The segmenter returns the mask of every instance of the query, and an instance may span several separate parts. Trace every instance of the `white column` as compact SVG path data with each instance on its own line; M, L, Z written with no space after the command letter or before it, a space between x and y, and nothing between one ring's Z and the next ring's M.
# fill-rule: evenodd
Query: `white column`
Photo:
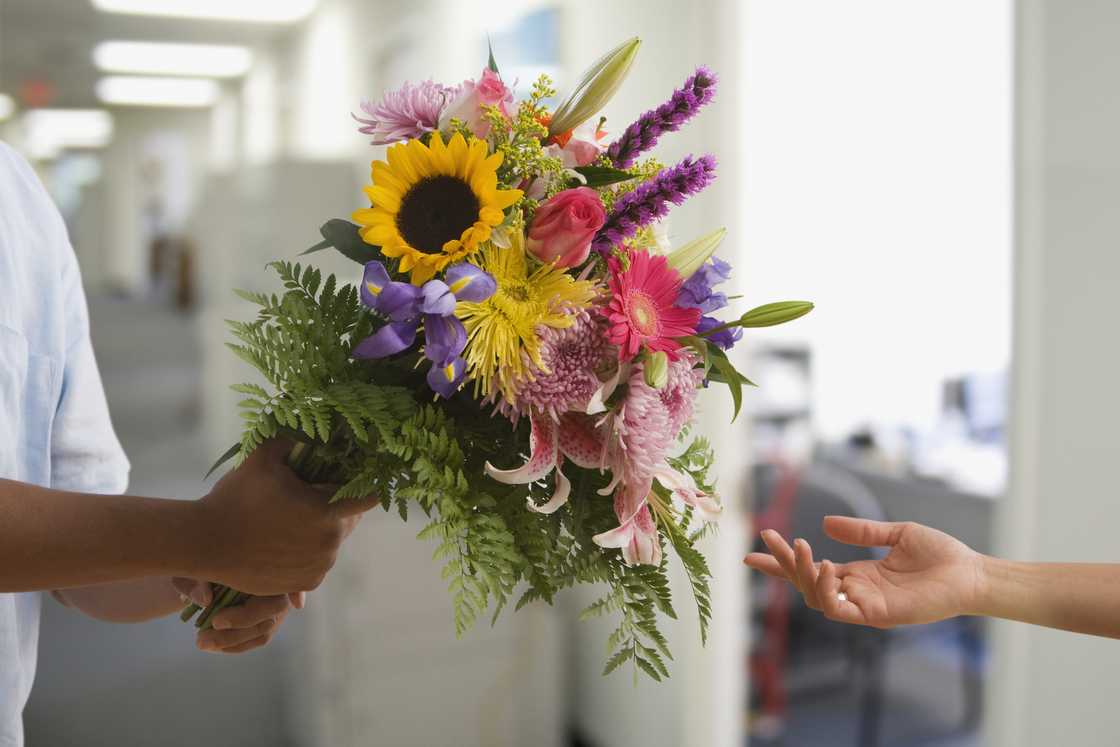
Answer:
M1120 503L1115 474L1118 446L1120 350L1115 344L1116 282L1120 274L1120 139L1120 103L1115 82L1120 65L1120 3L1061 0L1019 0L1017 24L1017 129L1015 312L1011 493L997 524L997 544L1007 556L1033 560L1119 561L1116 527L1120 525ZM1120 647L1113 641L1000 622L995 627L996 666L988 687L988 743L999 747L1065 744L1089 747L1115 745L1120 729L1120 711L1115 706L1115 672L1120 670Z
M680 622L665 621L664 629L674 653L670 680L659 684L640 680L636 688L628 672L602 677L603 644L611 628L602 621L577 622L578 602L593 602L596 589L579 589L563 601L571 643L571 719L588 740L607 747L637 744L652 746L742 745L746 696L747 575L741 561L746 549L748 470L746 415L729 425L730 399L724 387L714 387L700 397L699 433L708 436L716 447L719 489L726 508L718 534L701 545L713 572L713 618L707 647L701 647L692 594L675 558L671 559L674 603ZM593 3L572 0L562 3L562 90L575 81L584 67L628 37L638 36L644 41L628 79L605 109L607 129L615 136L643 112L659 105L702 63L721 75L716 101L678 132L665 135L652 154L669 165L688 154L714 153L720 162L719 177L710 188L670 214L669 237L677 245L724 225L730 230L720 255L734 264L739 282L751 271L744 263L742 214L741 59L741 3L734 0L703 0L689 4L645 0Z

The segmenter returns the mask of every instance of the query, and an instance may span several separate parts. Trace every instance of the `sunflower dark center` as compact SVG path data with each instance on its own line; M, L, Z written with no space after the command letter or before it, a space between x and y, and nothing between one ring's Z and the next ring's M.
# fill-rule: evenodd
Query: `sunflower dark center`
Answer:
M449 240L456 239L478 219L479 202L469 185L456 177L443 175L427 178L415 184L403 197L396 221L398 230L407 243L419 251L433 254L441 252L444 244Z

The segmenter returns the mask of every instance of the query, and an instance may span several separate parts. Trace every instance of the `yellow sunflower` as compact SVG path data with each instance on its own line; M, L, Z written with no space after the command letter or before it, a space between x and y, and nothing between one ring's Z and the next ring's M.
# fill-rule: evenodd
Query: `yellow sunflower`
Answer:
M594 282L577 280L551 265L542 265L530 274L521 229L511 232L511 248L503 249L489 243L483 247L477 264L496 279L497 291L483 302L459 302L456 312L468 334L466 358L469 374L480 392L490 393L499 388L508 401L514 401L513 384L526 376L527 359L541 367L539 325L564 329L573 323L572 311L589 306L597 292Z
M353 220L362 226L360 233L364 241L378 247L385 256L400 259L401 272L410 272L413 284L422 284L450 264L475 252L480 243L489 239L492 227L502 224L505 209L522 198L522 190L498 188L496 172L502 161L502 153L489 154L486 141L472 138L469 142L458 132L445 144L439 132L433 132L429 146L417 139L394 145L387 149L387 161L372 161L372 185L364 188L373 206L353 212Z

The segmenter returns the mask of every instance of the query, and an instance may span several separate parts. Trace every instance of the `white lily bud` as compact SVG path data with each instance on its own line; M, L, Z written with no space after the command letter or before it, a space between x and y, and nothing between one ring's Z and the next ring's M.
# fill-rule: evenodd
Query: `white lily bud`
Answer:
M600 111L615 93L627 75L641 43L635 36L604 55L585 72L577 85L563 102L555 110L549 124L549 136L563 133L575 128Z
M721 243L727 232L725 228L720 228L713 232L692 241L675 250L667 256L668 265L679 272L682 279L686 280L698 270L714 253Z

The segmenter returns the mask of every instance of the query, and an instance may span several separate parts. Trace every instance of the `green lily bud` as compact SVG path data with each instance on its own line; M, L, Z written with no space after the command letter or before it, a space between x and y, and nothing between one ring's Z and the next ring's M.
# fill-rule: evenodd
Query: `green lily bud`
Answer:
M577 85L565 100L554 110L549 126L549 135L553 136L573 129L601 110L615 93L627 75L641 43L635 36L604 55L585 72Z
M682 279L686 280L698 270L713 255L728 231L723 227L713 232L692 241L671 252L667 257L668 264L679 273Z
M754 308L742 315L736 324L742 327L763 327L774 326L791 321L807 314L814 309L814 303L803 301L787 301L767 304Z
M664 387L667 382L668 374L668 355L663 351L655 351L647 356L643 368L644 380L647 385L656 389L660 389Z

